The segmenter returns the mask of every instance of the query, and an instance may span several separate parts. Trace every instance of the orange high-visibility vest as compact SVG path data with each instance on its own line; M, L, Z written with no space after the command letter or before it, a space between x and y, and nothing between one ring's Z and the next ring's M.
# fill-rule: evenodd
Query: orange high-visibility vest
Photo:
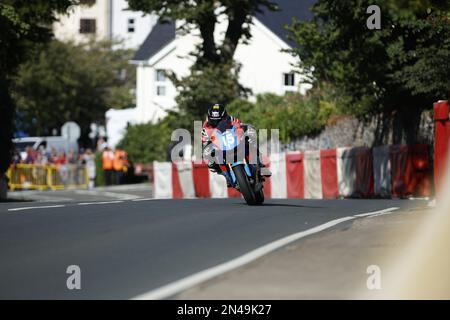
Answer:
M123 162L124 155L122 150L116 150L114 154L113 166L114 170L118 171L122 171L124 163Z
M109 150L105 150L102 154L102 166L103 170L112 170L113 168L114 154L113 152Z

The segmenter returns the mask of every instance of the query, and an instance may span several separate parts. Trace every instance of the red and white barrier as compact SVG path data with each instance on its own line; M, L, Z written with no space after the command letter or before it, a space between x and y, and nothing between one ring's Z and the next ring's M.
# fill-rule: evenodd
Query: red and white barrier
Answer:
M211 171L209 174L209 181L211 197L214 198L227 198L228 196L227 188L226 179L224 176L217 174L211 174Z
M304 155L298 151L294 153L286 153L286 172L287 194L287 198L304 198Z
M276 154L271 156L267 165L272 172L272 177L267 179L264 184L266 198L285 198L330 199L342 197L354 197L363 198L375 196L380 197L430 196L430 175L428 149L428 145L414 145L412 146L382 146L371 149L366 147L344 148ZM232 188L227 188L225 178L218 174L209 172L207 165L188 162L171 163L167 162L154 162L154 192L155 198L222 198L241 197L240 193Z
M154 179L154 198L173 198L172 172L172 163L168 162L161 162L153 161Z
M337 148L337 167L338 187L338 191L340 196L345 197L350 197L354 191L354 187L356 179L355 160L351 153L351 148Z
M321 172L320 153L320 149L315 151L308 151L304 153L304 182L305 180L304 188L304 192L305 198L318 199L322 199L322 187Z
M178 175L178 179L180 187L181 194L181 198L195 198L195 192L193 176L192 171L192 163L189 161L184 161L182 162L178 162L173 164L173 168L175 168Z
M435 154L434 159L434 171L435 189L438 190L443 186L447 170L450 170L450 108L449 101L445 100L441 100L434 104L435 138L434 145Z
M320 151L321 171L321 178L323 198L331 199L339 197L338 180L337 171L337 166L336 149L326 149Z
M372 153L373 151L373 164L374 186L374 193L376 196L385 198L391 196L391 173L390 150L390 146L385 145L385 146L374 147Z
M270 178L271 182L271 198L286 198L287 196L286 170L286 158L284 153L282 154L275 154L271 155L270 160L270 169L272 172L272 177Z

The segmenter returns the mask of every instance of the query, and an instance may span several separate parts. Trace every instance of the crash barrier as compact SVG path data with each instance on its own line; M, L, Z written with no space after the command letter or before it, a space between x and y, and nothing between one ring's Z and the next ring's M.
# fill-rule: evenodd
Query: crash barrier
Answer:
M438 191L443 182L443 178L446 176L445 171L449 169L450 165L449 163L450 161L450 121L449 116L450 118L449 102L442 100L434 103L434 118L435 124L434 167L434 175L435 187Z
M15 165L11 165L7 172L8 182L8 186L10 190L21 189L29 189L46 190L44 189L58 190L68 188L88 188L89 184L89 178L86 167L85 165L70 164L64 165L55 165L51 164L47 165L27 164L17 164Z
M431 193L431 169L429 153L429 145L409 145L380 146L372 148L362 147L349 147L301 152L292 152L273 155L265 161L272 172L272 177L264 181L264 190L266 198L296 198L319 199L354 198L386 198L429 197ZM219 198L240 197L239 193L232 188L227 188L225 178L209 171L206 163L179 162L175 163L165 162L154 162L153 167L155 198Z

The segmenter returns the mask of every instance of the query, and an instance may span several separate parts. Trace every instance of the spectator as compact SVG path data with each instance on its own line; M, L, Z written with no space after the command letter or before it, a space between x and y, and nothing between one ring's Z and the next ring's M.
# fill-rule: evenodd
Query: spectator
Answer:
M58 165L63 165L67 163L67 160L66 155L64 151L60 152L59 152L54 159L53 162Z
M95 183L96 170L95 157L91 149L88 148L83 155L83 162L85 163L89 179L89 189L91 189L94 187Z
M35 160L35 153L33 149L30 146L26 148L26 157L24 161L25 164L33 164Z
M97 142L97 151L102 151L108 146L106 141L105 138L102 137L101 136Z
M18 150L14 150L14 153L12 159L12 164L16 165L17 164L21 163L22 161L20 154Z
M111 185L112 183L113 176L114 172L113 168L114 154L112 150L108 147L107 147L103 149L102 158L102 167L104 172L104 176L105 184L107 185Z
M51 149L49 161L50 163L55 164L57 160L58 155L57 151L55 147L52 147Z
M44 145L41 145L38 150L36 154L35 164L44 165L48 164L49 157L47 153Z
M71 149L69 152L69 154L67 158L67 162L70 164L77 164L77 156L74 149Z
M114 158L113 165L115 172L116 184L120 184L124 183L125 174L126 174L128 167L127 153L123 150L119 149L116 149L114 154Z

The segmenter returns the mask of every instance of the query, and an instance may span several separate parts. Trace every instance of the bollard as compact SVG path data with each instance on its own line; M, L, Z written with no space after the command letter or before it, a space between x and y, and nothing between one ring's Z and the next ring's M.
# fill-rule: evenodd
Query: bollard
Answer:
M445 176L445 171L449 168L448 162L450 161L449 152L450 131L449 110L449 104L447 100L440 100L434 104L434 115L435 129L434 160L434 170L435 190L436 194L444 181L443 180Z

